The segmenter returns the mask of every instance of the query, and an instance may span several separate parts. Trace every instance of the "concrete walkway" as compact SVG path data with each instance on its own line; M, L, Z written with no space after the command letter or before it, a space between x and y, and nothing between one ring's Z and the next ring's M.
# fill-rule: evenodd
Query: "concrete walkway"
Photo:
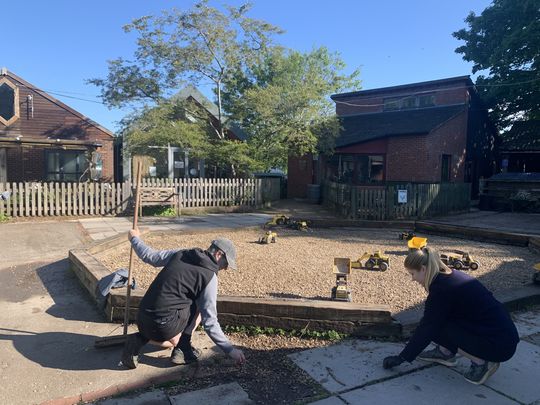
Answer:
M399 353L404 344L363 340L348 340L335 345L304 351L290 355L291 360L328 391L329 396L311 404L324 405L337 405L366 403L389 404L398 402L405 404L507 404L540 404L540 392L538 385L538 376L540 372L540 309L513 315L522 339L513 358L500 366L499 370L484 384L479 386L468 383L462 376L471 363L464 358L460 358L456 367L451 368L415 360L412 364L405 363L391 370L384 370L381 365L384 357ZM247 393L236 383L231 383L169 397L163 390L157 390L94 402L101 405L183 404L187 403L252 404Z
M271 214L259 213L247 213L243 214L233 213L227 213L225 214L212 214L196 216L187 216L167 218L145 217L139 219L138 224L139 228L145 228L151 231L178 231L194 229L241 228L255 226L260 226L267 222L272 216ZM78 221L92 240L102 240L130 230L132 226L132 218L126 217L101 217L82 219Z

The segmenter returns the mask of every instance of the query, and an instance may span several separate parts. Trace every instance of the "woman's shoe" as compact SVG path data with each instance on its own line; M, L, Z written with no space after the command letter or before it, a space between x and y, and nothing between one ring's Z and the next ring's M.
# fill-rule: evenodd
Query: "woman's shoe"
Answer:
M447 366L452 367L457 365L456 355L454 354L445 355L440 349L438 345L434 349L425 351L420 354L417 359L425 361L433 362L441 364Z
M487 362L487 360L484 364L480 365L471 362L471 366L469 370L464 374L465 379L473 384L478 385L483 384L499 367L500 363L494 362Z

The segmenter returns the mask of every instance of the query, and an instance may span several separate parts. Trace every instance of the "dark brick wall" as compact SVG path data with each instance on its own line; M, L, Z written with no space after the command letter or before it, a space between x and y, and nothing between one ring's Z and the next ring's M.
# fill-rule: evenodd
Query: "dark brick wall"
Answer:
M441 166L443 154L451 155L451 182L464 182L464 175L465 157L467 133L467 113L463 112L435 130L429 135L416 135L392 137L388 141L388 151L386 161L386 181L437 182L441 182Z

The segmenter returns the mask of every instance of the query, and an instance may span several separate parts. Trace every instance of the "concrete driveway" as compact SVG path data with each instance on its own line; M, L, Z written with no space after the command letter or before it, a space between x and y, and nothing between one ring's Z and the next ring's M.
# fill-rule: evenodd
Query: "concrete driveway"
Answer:
M0 231L4 238L0 253L0 375L0 403L5 404L35 404L62 397L70 397L123 384L138 384L174 374L180 376L183 366L172 367L168 359L169 351L152 351L151 346L145 354L138 369L128 371L118 366L122 347L94 350L94 340L98 337L121 334L123 327L105 322L103 317L69 268L67 258L69 249L80 247L90 239L78 222L29 223L0 224ZM196 337L196 345L211 346L201 337Z

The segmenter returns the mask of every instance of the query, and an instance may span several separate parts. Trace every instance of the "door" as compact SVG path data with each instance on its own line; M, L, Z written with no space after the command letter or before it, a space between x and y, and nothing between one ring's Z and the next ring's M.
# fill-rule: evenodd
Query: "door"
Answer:
M0 183L6 183L7 181L7 166L6 149L4 148L0 148Z

